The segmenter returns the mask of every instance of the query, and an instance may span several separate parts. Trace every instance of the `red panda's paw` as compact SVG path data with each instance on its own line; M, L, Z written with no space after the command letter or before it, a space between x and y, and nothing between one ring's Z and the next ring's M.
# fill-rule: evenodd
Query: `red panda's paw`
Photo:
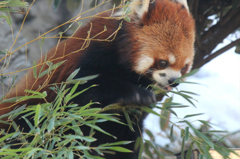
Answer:
M138 89L139 90L134 90L133 93L129 94L126 94L126 97L122 98L119 101L118 99L118 103L120 103L124 105L133 105L144 106L148 106L152 104L157 102L157 100L155 94L148 90Z

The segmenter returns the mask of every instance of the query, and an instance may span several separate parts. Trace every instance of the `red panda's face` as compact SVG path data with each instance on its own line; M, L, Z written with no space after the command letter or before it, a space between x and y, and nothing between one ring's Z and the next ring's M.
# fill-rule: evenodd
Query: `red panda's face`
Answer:
M133 62L134 66L133 70L139 74L147 76L162 87L169 89L170 87L174 87L179 84L172 84L176 79L189 72L191 68L193 62L194 54L194 45L195 33L194 22L192 18L186 10L180 10L178 5L171 3L170 7L174 7L172 13L170 8L168 11L165 3L165 8L166 14L162 11L164 10L160 8L161 13L154 12L146 13L141 20L143 24L143 26L137 30L134 34L139 43L138 44L140 49L136 54ZM162 7L160 6L154 6L157 7Z

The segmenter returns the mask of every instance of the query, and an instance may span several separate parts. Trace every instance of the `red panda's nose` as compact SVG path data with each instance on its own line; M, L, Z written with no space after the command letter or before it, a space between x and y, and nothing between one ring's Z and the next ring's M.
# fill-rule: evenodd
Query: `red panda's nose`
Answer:
M176 78L172 78L168 80L169 86L174 87L178 86L180 84L175 82Z

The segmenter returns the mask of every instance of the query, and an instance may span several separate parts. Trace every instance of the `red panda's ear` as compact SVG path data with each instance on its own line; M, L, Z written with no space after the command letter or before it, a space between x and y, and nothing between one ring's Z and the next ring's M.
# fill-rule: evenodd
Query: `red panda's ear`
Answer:
M177 2L183 5L187 10L189 13L189 8L187 2L187 0L170 0L173 1Z
M133 14L137 15L138 17L139 18L143 18L141 17L145 14L144 13L148 12L150 0L132 0L131 4L129 6Z
M144 13L148 12L149 8L149 6L151 3L155 3L153 2L157 0L132 0L132 1L129 6L133 14L138 16L138 18L142 18L144 14ZM187 0L166 0L168 1L172 1L178 3L180 3L189 13L189 8L187 2Z

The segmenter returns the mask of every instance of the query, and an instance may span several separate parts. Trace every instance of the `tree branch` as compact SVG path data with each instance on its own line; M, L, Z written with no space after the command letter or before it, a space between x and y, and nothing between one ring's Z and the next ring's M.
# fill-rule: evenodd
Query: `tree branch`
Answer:
M205 41L207 39L212 36L215 32L219 32L219 34L221 30L219 30L219 28L223 28L223 29L225 28L221 26L227 25L231 25L235 23L233 23L233 18L235 21L235 16L238 16L240 12L240 10L238 9L230 9L228 13L223 17L221 19L216 25L212 26L209 30L204 33L203 34L201 38L201 42Z
M240 44L240 39L238 39L234 41L224 47L220 49L214 53L213 53L206 58L202 60L195 65L194 64L194 68L193 69L202 67L204 65L212 60L226 51L237 45L239 42Z

